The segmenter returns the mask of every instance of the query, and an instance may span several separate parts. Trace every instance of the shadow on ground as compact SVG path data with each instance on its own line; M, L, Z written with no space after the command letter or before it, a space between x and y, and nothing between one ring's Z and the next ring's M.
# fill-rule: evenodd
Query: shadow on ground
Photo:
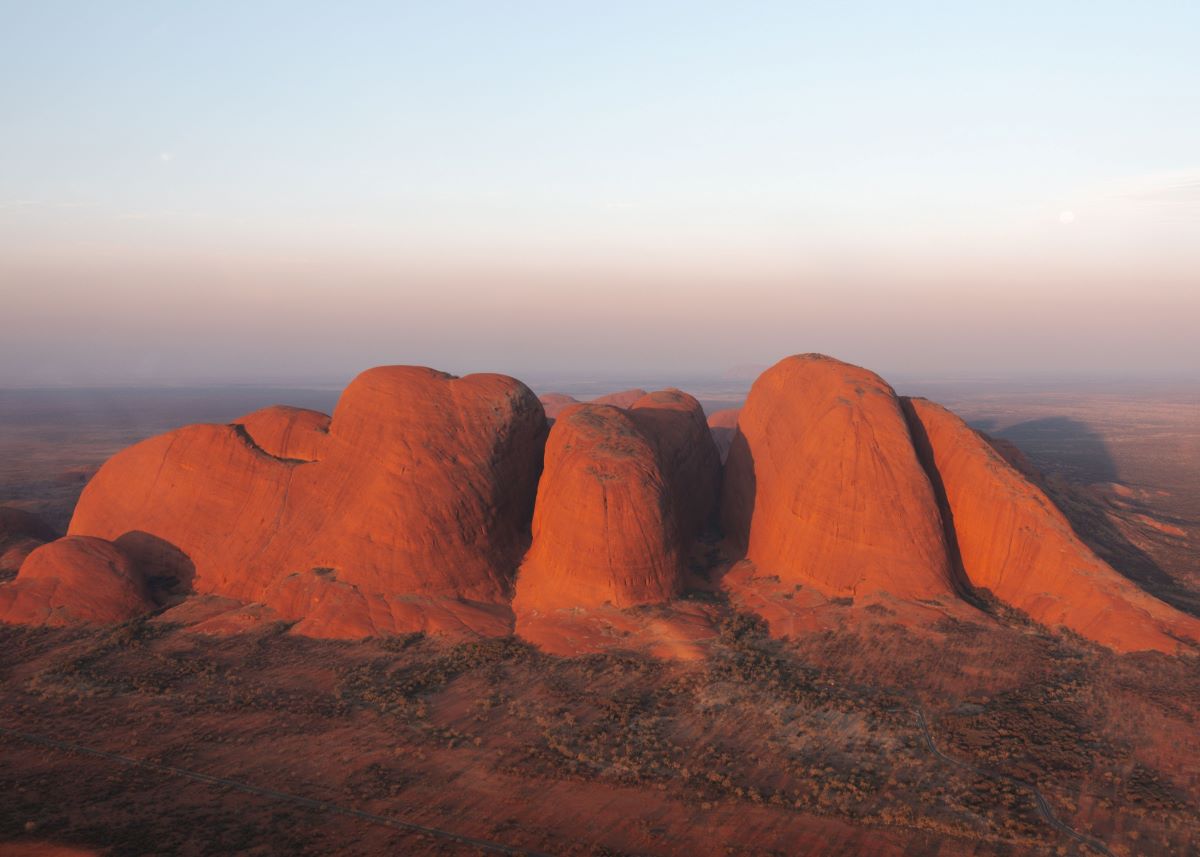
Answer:
M1025 475L1031 476L1063 512L1077 534L1095 551L1125 577L1156 597L1187 613L1200 617L1200 596L1188 589L1143 549L1129 540L1114 521L1109 507L1086 486L1098 483L1120 483L1120 470L1106 439L1087 423L1064 415L1029 420L998 430L992 420L973 421L972 426L1016 446L1032 463L1034 471ZM1140 509L1148 514L1154 510Z

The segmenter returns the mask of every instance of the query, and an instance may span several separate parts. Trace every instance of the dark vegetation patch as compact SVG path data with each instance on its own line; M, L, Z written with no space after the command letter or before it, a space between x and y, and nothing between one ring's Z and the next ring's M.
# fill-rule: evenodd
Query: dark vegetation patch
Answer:
M732 806L773 813L774 824L802 829L815 817L891 831L908 842L947 837L982 848L1052 851L1065 843L1039 816L1029 792L1003 777L1038 784L1062 819L1112 844L1153 842L1164 853L1187 853L1200 843L1195 788L1147 749L1147 717L1160 729L1194 730L1200 695L1196 663L1157 656L1117 656L1038 629L945 619L926 631L895 623L893 612L864 609L841 628L786 641L771 640L760 617L733 613L723 624L710 659L678 664L620 651L572 658L550 657L514 637L453 644L415 634L353 644L289 636L285 625L233 638L210 638L143 621L95 632L0 628L3 724L182 767L230 776L345 805L405 813L415 806L448 827L492 810L461 810L479 779L481 794L561 787L639 789L646 805L709 814ZM177 788L147 774L34 755L41 762L0 765L0 790L19 796L0 809L0 839L19 837L31 818L66 841L118 845L117 854L171 853L187 828L203 840L194 853L317 853L336 849L330 819L297 819L294 809L256 801L232 810L198 783ZM628 822L625 834L641 840L588 841L587 847L647 854L674 835ZM513 841L546 846L552 831L531 828L519 807L487 822ZM949 764L930 753L917 726L916 710L925 710L939 749L964 765ZM597 853L557 840L555 853ZM49 784L75 772L57 793ZM11 757L12 742L0 739L0 751Z

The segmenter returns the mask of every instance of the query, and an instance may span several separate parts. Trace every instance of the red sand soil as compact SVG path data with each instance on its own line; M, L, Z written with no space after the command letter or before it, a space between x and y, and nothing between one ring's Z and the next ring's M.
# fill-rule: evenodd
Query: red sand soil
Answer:
M765 854L824 848L821 853L1041 854L1073 843L1041 818L1028 790L1002 777L1036 784L1059 819L1118 853L1186 853L1200 844L1194 806L1200 782L1200 746L1192 722L1200 694L1195 666L1158 654L1117 656L1013 620L881 597L854 602L806 600L811 619L789 639L771 640L748 615L724 620L696 661L618 654L560 658L511 639L453 645L421 637L348 643L301 638L268 626L227 638L198 634L164 623L98 631L0 627L0 643L8 654L0 687L0 726L433 828L548 854ZM475 853L457 846L295 803L0 737L0 840L19 841L32 820L38 838L129 853L209 853L318 854L353 847L364 853ZM917 724L920 711L947 762L929 750ZM698 602L697 615L720 606Z

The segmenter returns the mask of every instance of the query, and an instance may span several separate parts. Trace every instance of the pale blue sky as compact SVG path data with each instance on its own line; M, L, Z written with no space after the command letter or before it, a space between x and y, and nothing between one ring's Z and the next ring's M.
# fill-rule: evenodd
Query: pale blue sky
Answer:
M450 369L715 369L816 348L891 371L1167 371L1200 363L1194 332L1200 309L1200 3L451 3L405 4L4 2L0 44L0 280L11 315L0 350L0 382L338 377L373 362L422 362Z

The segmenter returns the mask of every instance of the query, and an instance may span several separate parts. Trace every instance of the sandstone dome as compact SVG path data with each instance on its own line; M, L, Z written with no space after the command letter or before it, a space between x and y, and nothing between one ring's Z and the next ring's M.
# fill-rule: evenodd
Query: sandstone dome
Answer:
M320 459L328 436L330 419L328 415L317 411L283 405L274 405L251 413L237 419L233 424L242 428L253 443L272 457L297 461L314 461Z
M330 587L351 587L370 606L359 614L366 617L348 636L423 629L416 610L394 604L396 596L458 601L469 625L472 604L477 604L490 625L489 607L509 599L513 574L525 547L546 430L543 408L529 389L515 379L486 373L459 378L426 368L394 366L364 371L346 388L331 419L307 410L273 408L257 412L236 425L193 425L144 441L117 454L100 469L81 496L68 532L112 539L137 531L178 548L194 566L195 591L284 606L290 619L306 615L283 583L294 575L308 575L307 598L315 606Z
M778 575L782 581L814 587L834 597L881 591L903 598L926 599L954 595L955 589L938 507L930 481L918 460L900 404L892 388L872 372L820 355L797 355L780 361L757 378L739 415L726 464L721 511L725 534L766 575Z
M125 621L152 610L155 605L140 574L131 560L119 547L103 539L83 536L69 536L38 547L27 556L15 580L0 586L0 621L33 625L107 624Z
M563 411L550 432L533 521L533 542L517 577L516 613L606 605L621 608L667 600L681 593L689 544L713 514L719 476L717 458L697 400L675 389L641 396L628 411L609 405L581 404Z
M709 431L702 406L693 396L674 387L643 395L631 404L628 413L644 434L654 442L660 465L675 502L681 540L686 546L715 521L721 477L721 465L718 451Z
M652 443L624 410L612 406L581 404L562 412L551 429L546 448L544 473L539 487L532 526L533 542L518 573L514 609L522 611L608 604L619 607L665 600L679 593L682 556L671 496Z

